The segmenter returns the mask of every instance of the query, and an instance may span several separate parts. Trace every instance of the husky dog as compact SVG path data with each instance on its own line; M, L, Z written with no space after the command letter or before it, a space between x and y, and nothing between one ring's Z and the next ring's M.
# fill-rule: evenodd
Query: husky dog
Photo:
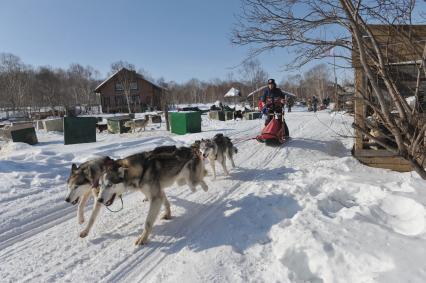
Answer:
M208 158L213 172L214 178L216 178L216 174L215 161L217 161L222 165L225 175L229 175L226 165L226 158L228 157L230 160L233 168L236 167L232 156L238 152L237 148L233 144L230 138L225 136L221 133L214 135L213 139L202 139L199 143L199 147L201 151L204 158Z
M133 133L137 132L136 131L136 128L139 128L139 133L142 129L143 128L145 132L145 128L148 123L148 119L144 118L146 119L140 119L128 121L125 122L124 126L126 127L130 127Z
M74 205L79 202L78 209L78 224L84 224L84 208L91 194L96 201L99 191L99 180L101 176L105 171L108 164L112 164L113 160L108 157L100 157L85 162L78 166L76 164L72 164L70 176L67 181L68 189L68 194L66 197L65 201ZM99 212L101 205L95 201L91 216L85 229L79 233L81 238L87 236L88 232L93 225L96 218Z
M131 157L116 161L107 170L100 180L100 191L98 202L108 206L113 204L115 197L123 193L127 190L139 190L143 192L148 199L150 203L148 214L145 223L144 231L134 244L141 245L147 243L149 235L160 210L163 203L166 210L162 217L164 219L170 219L171 215L170 204L163 190L176 182L180 185L188 184L193 192L197 185L201 185L204 191L208 191L208 186L203 180L207 173L204 167L203 160L190 148L182 147L171 153L154 153L148 156L141 158L135 158Z
M87 225L80 233L79 236L83 238L87 236L93 226L102 206L97 200L99 192L99 182L100 178L105 172L107 167L114 165L114 160L108 157L100 157L83 163L79 166L72 164L70 175L67 182L69 192L65 200L66 201L74 205L79 202L78 211L78 223L80 224L84 223L84 208L91 194L92 194L95 200L92 212ZM138 159L143 160L148 156L152 154L159 154L172 153L177 150L175 146L162 146L151 151L139 153L131 156L128 160L136 160Z

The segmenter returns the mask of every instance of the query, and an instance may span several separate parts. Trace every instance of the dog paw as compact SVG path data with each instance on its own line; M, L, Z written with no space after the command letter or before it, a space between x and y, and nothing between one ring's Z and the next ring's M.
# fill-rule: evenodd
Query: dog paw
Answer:
M82 231L81 231L79 235L81 238L85 238L88 234L88 231L84 230Z
M138 246L147 244L147 239L144 239L144 237L140 237L135 243L135 245L136 245Z
M164 213L161 217L160 219L169 220L172 218L171 214L167 213Z

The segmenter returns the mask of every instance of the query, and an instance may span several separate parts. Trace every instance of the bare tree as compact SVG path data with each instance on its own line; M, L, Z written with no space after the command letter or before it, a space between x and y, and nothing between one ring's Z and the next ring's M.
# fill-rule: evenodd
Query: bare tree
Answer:
M250 55L256 55L264 51L276 48L286 48L292 51L295 57L290 66L299 67L313 60L330 56L327 51L336 47L340 51L335 56L351 63L352 55L358 58L363 74L367 77L369 92L366 88L360 96L372 110L384 126L385 130L377 128L388 139L386 143L374 137L361 125L354 123L355 128L390 151L395 153L407 160L422 178L426 180L426 172L424 167L425 155L425 138L426 124L420 122L419 107L409 106L401 92L402 88L393 72L392 64L398 63L392 56L390 45L382 46L378 36L373 32L369 23L386 25L394 43L413 54L413 59L422 59L414 64L418 69L418 82L426 75L426 47L401 25L413 23L412 13L416 3L414 0L396 0L390 1L374 0L243 0L243 9L239 23L233 33L233 43L241 45L255 44ZM418 91L413 91L418 97Z
M9 107L14 112L26 104L25 97L28 92L29 83L28 77L27 68L22 62L20 58L12 54L0 54L0 69L2 84L2 96L3 106Z
M64 106L67 106L69 99L62 99L60 92L61 84L61 80L54 70L49 67L40 67L35 77L36 81L36 92L41 96L42 102L44 106L49 106L52 112L52 115L55 115L55 107L57 106L67 104Z
M251 59L243 62L241 69L242 80L251 88L251 92L258 89L263 85L265 85L268 78L268 73L262 68L261 63L258 59ZM254 108L256 106L255 101L256 103L255 95L252 96L252 102Z
M135 66L125 61L118 61L116 62L111 64L111 73L117 73L118 86L121 87L124 93L127 105L128 111L128 113L132 113L130 103L130 98L132 86L133 83L136 82L136 76Z
M304 74L304 78L303 82L304 88L311 96L316 95L320 100L320 101L328 96L327 91L328 93L328 86L333 83L330 80L331 76L328 68L326 64L320 64L315 66L306 72Z

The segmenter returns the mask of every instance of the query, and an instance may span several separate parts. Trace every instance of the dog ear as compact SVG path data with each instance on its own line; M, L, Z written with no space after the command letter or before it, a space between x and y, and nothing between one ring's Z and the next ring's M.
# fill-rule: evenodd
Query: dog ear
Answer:
M106 167L110 167L113 166L114 162L114 160L109 157L107 157L104 162L104 164Z
M71 171L74 172L77 170L77 166L74 162L71 167Z

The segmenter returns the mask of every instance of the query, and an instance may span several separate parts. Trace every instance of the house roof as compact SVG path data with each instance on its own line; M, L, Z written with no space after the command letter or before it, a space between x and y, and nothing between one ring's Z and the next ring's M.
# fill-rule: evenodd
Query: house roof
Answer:
M223 96L226 97L237 97L241 96L240 93L241 92L237 89L233 87Z
M101 83L95 88L95 92L99 92L102 87L109 81L115 77L118 73L124 70L127 71L131 71L126 68L121 68L121 69L117 71L111 75ZM166 88L160 86L148 80L141 75L142 74L136 73L137 78L140 79L147 81L147 82L156 87L162 89L166 90Z

